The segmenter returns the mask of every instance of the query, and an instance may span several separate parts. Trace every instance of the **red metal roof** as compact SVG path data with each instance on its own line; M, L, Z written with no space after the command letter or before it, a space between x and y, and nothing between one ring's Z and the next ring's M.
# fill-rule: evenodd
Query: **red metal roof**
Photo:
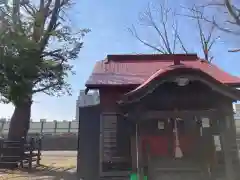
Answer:
M86 83L86 87L93 88L97 88L103 86L110 86L117 85L115 86L132 85L139 85L143 83L159 70L168 69L167 67L174 65L174 62L178 62L180 59L180 63L189 67L200 70L211 76L220 82L224 84L233 85L240 85L240 78L232 75L226 72L219 68L215 65L198 58L197 55L186 55L178 54L176 55L109 55L107 59L96 63L93 71Z

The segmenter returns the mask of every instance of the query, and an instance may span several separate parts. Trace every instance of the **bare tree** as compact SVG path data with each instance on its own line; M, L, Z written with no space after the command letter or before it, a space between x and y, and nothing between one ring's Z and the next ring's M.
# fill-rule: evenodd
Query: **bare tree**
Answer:
M151 8L150 3L148 6L146 11L140 14L139 21L142 26L152 28L156 33L158 37L158 44L154 44L141 38L134 24L131 29L130 27L130 31L134 37L138 40L143 44L151 48L155 51L162 54L172 54L180 52L181 53L189 53L189 51L184 44L179 31L177 18L178 14L172 9L166 6L165 2L160 4L160 8L156 9ZM195 19L197 23L198 33L201 45L201 48L205 59L210 62L212 61L213 57L210 52L217 39L214 34L215 30L215 26L211 26L207 33L204 29L201 21L203 16L203 11L197 10L195 9L190 12L192 13L190 17ZM154 12L158 13L154 16Z
M201 45L201 49L205 59L206 60L209 62L212 62L213 58L214 58L211 52L213 46L219 38L219 36L216 30L216 26L214 24L210 23L207 24L207 27L203 19L204 17L204 7L198 7L194 6L191 8L184 8L191 12L188 14L184 14L184 16L191 18L195 21L198 29L199 35L199 41Z
M203 7L209 10L210 11L214 11L217 13L213 14L213 12L211 17L204 16L200 17L205 21L212 24L214 26L218 29L225 33L233 35L239 37L240 35L240 9L239 5L237 5L236 1L234 2L230 0L214 0L209 3L203 4L205 5L201 5L198 7ZM235 48L237 49L232 49L228 51L230 52L240 52L240 48Z
M229 14L232 18L232 20L227 22L230 23L238 27L236 31L236 33L240 35L240 7L238 7L232 3L231 4L230 0L224 0L224 3L227 10ZM240 48L236 48L238 49L229 50L229 52L240 52Z
M161 3L159 9L156 9L157 15L160 18L156 20L153 12L154 11L149 4L145 12L141 13L139 19L140 25L144 25L143 26L152 28L157 34L158 38L158 44L154 45L153 43L143 40L139 35L136 29L135 25L132 25L132 28L129 29L133 36L142 43L147 46L151 48L155 51L162 54L174 54L179 46L184 53L188 53L187 49L186 48L183 43L182 39L180 38L177 21L173 18L177 16L176 15L175 12L170 8L166 7L165 3ZM169 31L169 27L171 27L173 31ZM169 19L171 17L174 19Z

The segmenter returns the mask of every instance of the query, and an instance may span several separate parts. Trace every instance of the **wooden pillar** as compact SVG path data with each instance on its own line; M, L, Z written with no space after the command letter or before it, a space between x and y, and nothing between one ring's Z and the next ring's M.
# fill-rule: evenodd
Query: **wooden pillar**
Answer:
M230 120L230 129L231 129L230 131L231 135L230 133L231 139L231 149L232 155L234 159L234 165L238 166L238 168L240 164L239 163L239 150L236 139L237 134L236 133L236 126L234 116L233 114L229 116Z
M142 175L142 159L141 144L141 139L139 129L140 131L139 126L137 122L135 126L135 132L136 130L135 134L136 152L136 158L137 172L137 176L139 180L143 180Z
M240 167L239 154L239 150L236 139L236 128L235 121L233 113L232 113L228 116L229 120L229 130L230 148L231 158L232 156L233 169L235 173L235 177L236 179L240 179L240 175L239 171Z
M140 112L144 110L142 106L140 105L138 105L131 110L133 113L134 111L135 116L128 119L128 120L133 122L135 127L134 130L135 128L134 132L135 132L131 139L131 146L132 164L132 169L137 173L138 179L139 180L143 180L144 173L143 168L143 159L141 139L139 122L140 120Z
M135 130L134 134L131 138L131 149L132 165L132 171L139 174L141 172L139 171L141 167L141 152L139 132L139 128L137 122L135 125Z
M132 165L132 170L133 172L137 172L137 164L136 149L136 138L137 137L133 136L131 138L131 151Z
M231 151L232 142L231 135L231 117L227 116L224 119L220 120L221 130L220 135L221 133L221 144L223 149L224 157L225 170L226 180L237 180L236 177L235 171L234 170L233 159Z
M208 119L209 122L207 123L208 122L203 122L203 120L201 117L202 125L201 134L201 138L202 142L201 142L203 146L202 149L202 157L203 162L202 166L204 171L209 178L211 175L212 167L214 160L214 156L215 150L212 133L212 121L214 120L213 117L206 117L205 121Z
M78 179L91 180L98 180L99 178L99 165L100 161L99 156L99 152L100 120L100 107L101 106L97 105L95 106L91 106L83 107L79 108L79 122L78 143L77 169Z
M239 150L237 145L236 136L236 128L234 116L234 112L232 104L232 102L228 102L230 103L225 103L227 107L224 109L229 109L229 115L228 113L229 123L229 134L231 141L231 150L232 156L234 163L234 167L237 167L238 165L237 171L240 171L238 170L239 168Z

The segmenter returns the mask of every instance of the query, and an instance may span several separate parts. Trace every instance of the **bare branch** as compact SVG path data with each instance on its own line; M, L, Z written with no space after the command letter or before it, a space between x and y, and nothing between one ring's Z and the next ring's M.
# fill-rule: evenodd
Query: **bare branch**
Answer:
M168 15L170 11L170 9L166 9L166 11L164 11L164 7L163 6L159 7L161 8L160 11L162 19L161 23L162 21L162 23L164 34L164 36L166 44L165 44L169 54L172 54L171 47L170 48L169 38L168 36L166 24L168 19ZM164 19L165 16L165 21Z
M177 22L174 28L174 24L172 27L174 31L174 35L173 46L173 53L175 53L177 42L178 39L179 41L178 36L178 25Z
M14 25L17 25L19 23L20 19L20 0L13 0L13 7L12 16Z
M188 51L185 47L183 42L180 37L178 33L177 34L177 38L180 44L183 51L184 51L187 55Z
M240 26L240 12L239 14L240 10L235 7L236 6L231 5L230 1L228 0L224 0L225 4L225 5L227 8L229 13L234 19L236 23L236 24Z
M165 37L163 32L161 32L161 31L158 27L153 18L151 10L149 5L148 4L148 8L145 14L145 19L141 19L147 21L150 23L150 27L151 26L155 29L164 45L164 46L161 47L164 49L166 48L166 52L170 54L171 54L171 50L170 49L168 41L167 43L166 35ZM164 23L165 23L163 15L164 16L168 16L166 15L168 14L164 14L162 6L161 7L161 11L160 9L161 16L160 14L161 19L161 23L162 23L164 29ZM167 11L165 12L167 13Z
M222 0L222 2L214 2L203 5L202 7L207 8L217 8L215 7L221 8L219 9L223 11L221 18L217 22L214 15L213 14L212 19L208 17L203 16L202 19L208 23L212 24L215 27L223 32L237 36L239 36L240 34L240 8L235 5L234 4L234 3L229 0ZM233 50L229 50L229 52L238 52L237 48Z
M138 40L145 45L163 54L166 53L163 49L160 49L155 46L151 45L151 44L144 41L139 37L136 31L136 29L133 25L131 30L130 28L129 30L132 34L133 36L137 38L137 40Z
M143 40L137 33L135 26L133 26L130 30L130 31L135 38L145 45L160 53L169 54L174 54L177 48L179 51L179 47L176 46L180 44L180 49L184 51L186 53L188 52L183 43L183 42L180 37L178 30L177 21L176 23L174 19L172 19L171 20L174 20L171 22L169 18L175 18L175 13L173 13L171 9L164 6L164 4L160 4L160 6L157 10L158 15L154 16L153 12L154 12L152 8L151 8L149 3L147 9L144 13L141 13L139 20L141 24L152 28L157 34L159 41L159 45L157 46ZM168 27L173 26L173 31L169 31ZM175 22L175 26L173 23L172 22Z
M41 51L43 51L46 45L47 44L50 37L52 31L55 30L59 15L59 12L62 4L61 4L60 0L55 0L54 7L52 11L51 18L46 31L43 38L41 42L41 48L40 46Z
M28 3L24 3L26 4L22 4L21 7L23 7L26 12L32 17L35 18L35 13L36 15L37 10L34 6Z
M210 55L212 48L218 38L218 37L216 34L216 27L214 24L210 23L209 22L210 27L209 31L206 27L204 29L202 22L203 20L205 23L204 10L205 6L197 7L195 6L191 8L181 7L191 12L188 14L181 14L184 16L192 19L196 21L199 33L199 36L202 52L206 61L211 62L213 58ZM203 24L206 26L209 25L207 24ZM207 33L206 34L206 29L207 31Z
M61 49L55 49L57 50L47 52L43 52L41 56L39 57L42 58L43 58L47 56L52 56L53 54L57 54L61 52L63 50Z
M233 50L229 50L228 52L240 52L240 49L231 49Z
M238 30L233 30L233 26L235 26L235 28L239 28L240 26L240 9L233 5L230 1L231 0L224 0L223 3L219 2L215 2L209 3L198 7L211 8L218 7L222 9L224 11L222 15L226 15L226 19L222 18L221 17L221 22L223 23L220 23L215 20L215 16L212 16L212 18L202 17L203 20L209 23L212 23L215 27L224 32L239 36L240 35L240 31ZM229 15L233 18L233 21L228 19Z
M56 86L59 86L59 82L58 81L54 83L49 83L49 85L44 85L44 87L36 89L35 89L31 92L35 93L42 92L47 90Z

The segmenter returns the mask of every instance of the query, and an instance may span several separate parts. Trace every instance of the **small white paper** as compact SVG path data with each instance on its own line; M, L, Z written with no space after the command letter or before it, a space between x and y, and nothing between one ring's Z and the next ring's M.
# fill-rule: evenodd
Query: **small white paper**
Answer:
M219 135L215 135L213 136L214 138L214 143L216 150L217 151L221 151L221 143Z
M158 121L158 129L163 130L164 128L164 122L162 121Z
M210 127L210 123L209 118L204 118L206 117L202 118L202 127L205 128L209 128Z

